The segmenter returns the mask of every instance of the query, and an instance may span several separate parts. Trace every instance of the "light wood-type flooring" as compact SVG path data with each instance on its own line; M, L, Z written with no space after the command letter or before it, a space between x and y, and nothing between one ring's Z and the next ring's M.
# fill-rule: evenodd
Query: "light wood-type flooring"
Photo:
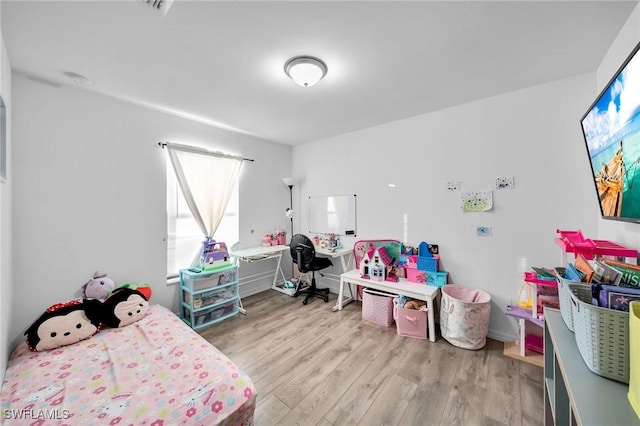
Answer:
M331 312L337 297L332 293L328 304L317 298L304 307L301 300L271 290L243 299L247 315L240 315L200 331L203 336L228 356L254 380L258 396L255 417L256 426L279 425L406 425L523 426L543 424L543 368L503 356L503 343L489 339L486 348L476 351L465 350L453 346L439 336L436 342L398 336L394 326L387 328L362 320L360 302L349 304L341 312Z

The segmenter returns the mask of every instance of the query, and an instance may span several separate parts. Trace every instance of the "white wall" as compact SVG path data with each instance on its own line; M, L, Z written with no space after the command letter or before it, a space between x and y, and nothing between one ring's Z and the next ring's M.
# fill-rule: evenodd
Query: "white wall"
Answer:
M610 80L640 39L640 9L636 7L602 61L597 71L597 85L593 86L592 98L592 102ZM601 219L598 212L599 238L611 240L628 246L636 249L640 249L640 224L635 224Z
M13 318L12 289L13 276L12 269L12 193L13 183L11 157L12 138L11 123L12 111L11 68L0 28L0 93L6 106L7 127L6 131L7 141L7 183L0 183L0 372L0 376L4 376L12 338L10 333L11 323Z
M594 202L579 122L579 118L591 100L595 75L588 74L510 93L321 141L295 147L293 153L293 175L303 178L297 202L303 212L299 227L307 230L305 201L309 196L354 194L358 196L357 239L380 238L404 239L404 214L408 215L408 242L416 244L422 241L439 244L443 269L449 271L452 283L488 290L493 299L489 336L504 340L516 338L516 322L503 314L506 305L515 301L522 281L520 263L524 257L529 265L554 266L559 264L560 252L553 242L557 229L581 229L588 235L595 235L597 228L597 207ZM461 181L463 191L494 189L496 177L515 177L515 189L494 191L494 209L487 213L461 213L458 194L445 190L445 181ZM493 237L476 237L476 226L493 227ZM396 183L396 188L388 188L387 183Z
M289 204L289 194L281 179L290 174L291 148L243 135L227 132L73 87L44 84L14 73L14 199L14 271L14 303L21 308L14 312L15 321L10 330L12 336L21 340L23 331L48 305L71 298L95 270L106 272L119 284L126 282L150 284L153 290L152 301L169 307L177 312L177 287L166 285L166 152L157 146L159 141L171 141L210 147L254 158L256 163L244 163L240 183L240 238L247 245L259 244L261 235L285 224L284 210ZM263 279L241 287L241 295L268 288L271 281ZM251 274L251 268L244 268L242 275Z

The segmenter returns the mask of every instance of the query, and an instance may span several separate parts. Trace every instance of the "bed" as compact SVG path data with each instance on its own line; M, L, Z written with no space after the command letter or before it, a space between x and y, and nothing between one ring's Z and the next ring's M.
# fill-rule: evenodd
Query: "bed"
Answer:
M31 352L25 343L19 344L11 355L0 393L1 423L5 424L36 425L48 424L63 425L202 425L224 424L243 425L253 424L256 396L255 388L250 378L228 358L191 329L169 310L160 305L152 305L144 318L125 327L104 329L90 338L77 343L43 352Z

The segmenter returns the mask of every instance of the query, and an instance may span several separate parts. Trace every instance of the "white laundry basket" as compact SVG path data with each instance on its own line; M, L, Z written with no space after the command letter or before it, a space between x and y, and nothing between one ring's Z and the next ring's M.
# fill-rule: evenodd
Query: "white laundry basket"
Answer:
M486 344L490 314L490 306L491 296L482 290L474 289L452 284L447 284L442 289L442 298L440 314L440 324L442 337L453 345L461 348L474 350L483 348Z

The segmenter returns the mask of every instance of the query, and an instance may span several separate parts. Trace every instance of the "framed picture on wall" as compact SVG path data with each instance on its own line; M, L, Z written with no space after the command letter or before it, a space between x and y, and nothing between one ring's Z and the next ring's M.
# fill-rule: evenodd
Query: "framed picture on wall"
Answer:
M0 97L0 183L6 182L7 176L7 157L6 124L6 108L2 97Z

